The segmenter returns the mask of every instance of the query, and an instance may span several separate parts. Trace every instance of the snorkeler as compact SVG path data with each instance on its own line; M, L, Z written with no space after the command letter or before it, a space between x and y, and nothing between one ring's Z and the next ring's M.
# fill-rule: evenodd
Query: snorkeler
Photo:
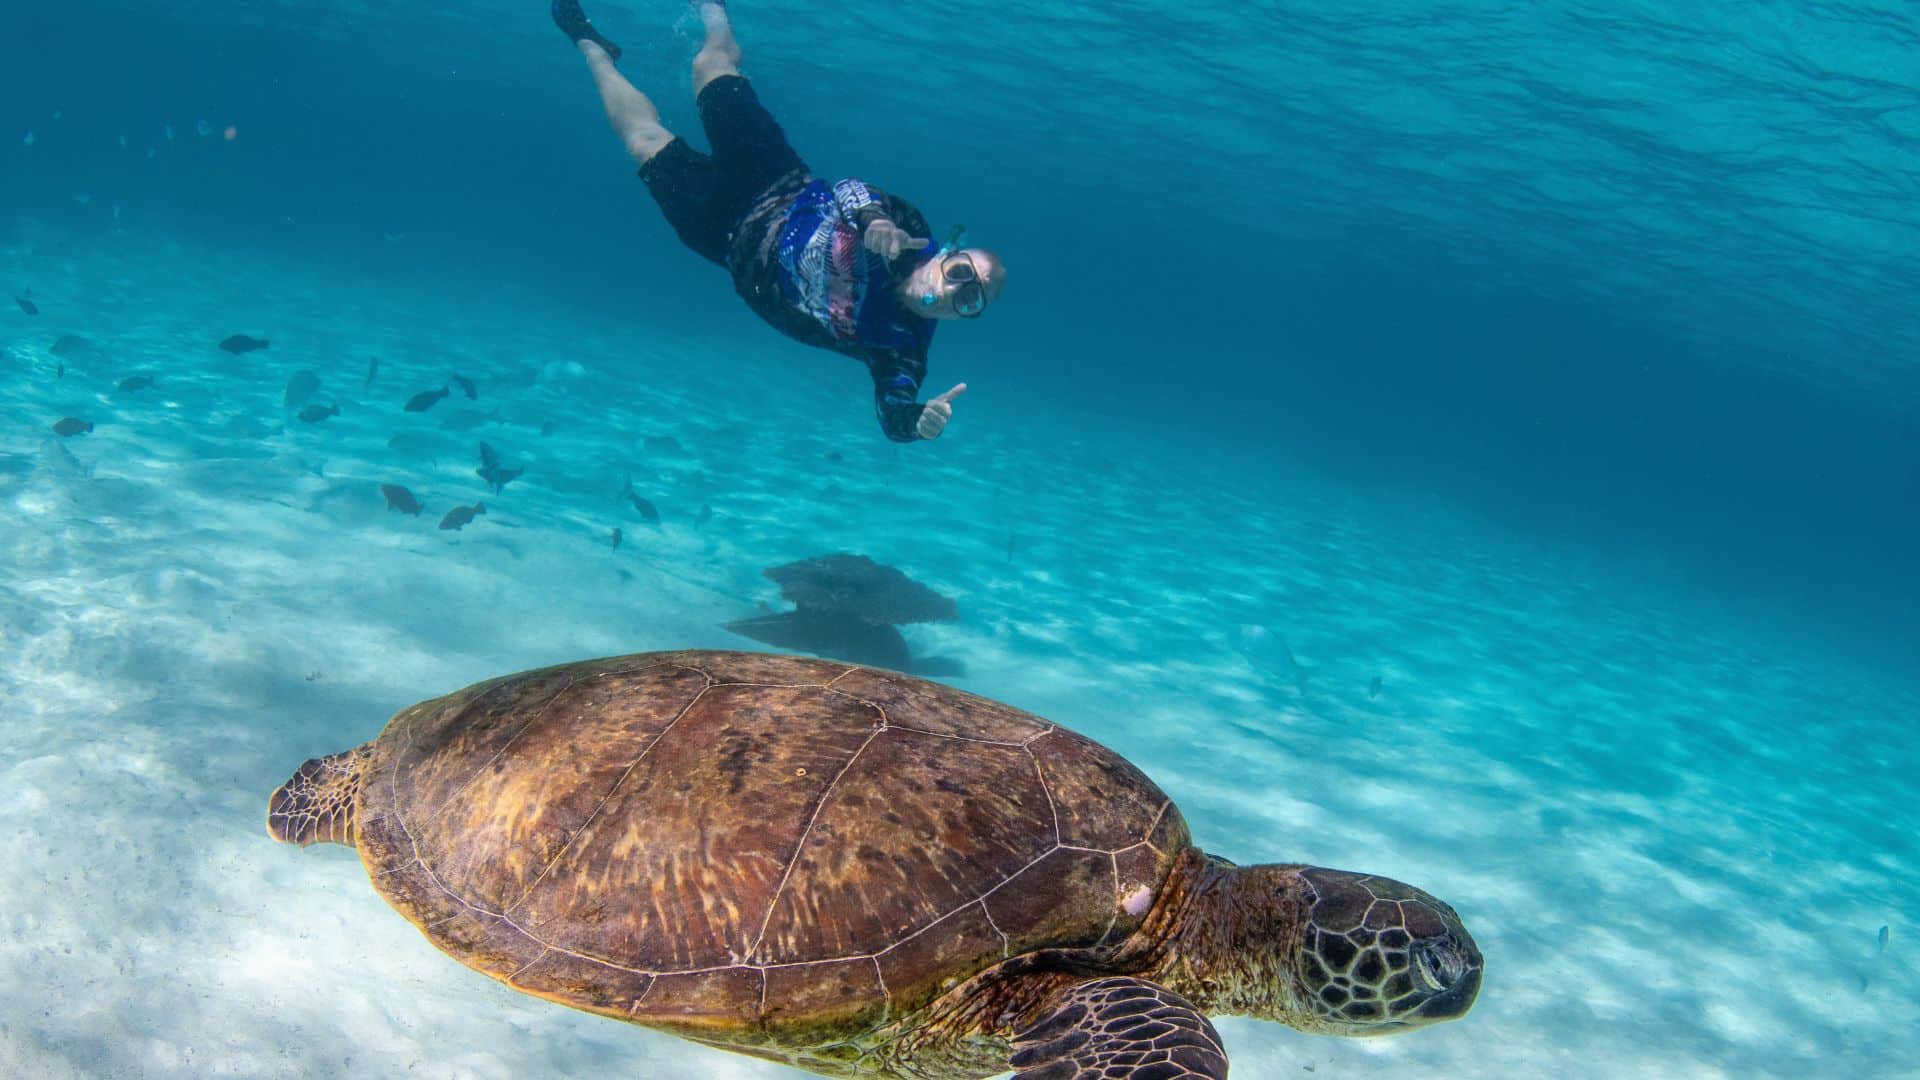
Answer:
M938 437L951 417L953 399L966 389L964 382L922 404L917 401L936 322L979 317L1001 292L1006 272L999 258L984 249L962 246L959 228L937 249L922 213L902 199L853 178L832 183L813 177L738 68L741 55L722 0L695 0L707 36L692 65L693 89L712 153L703 155L664 127L653 104L615 69L621 50L590 25L577 0L550 0L553 20L585 57L610 121L677 236L698 254L730 270L736 290L760 317L793 339L853 356L867 364L874 384L876 414L888 438L904 442Z

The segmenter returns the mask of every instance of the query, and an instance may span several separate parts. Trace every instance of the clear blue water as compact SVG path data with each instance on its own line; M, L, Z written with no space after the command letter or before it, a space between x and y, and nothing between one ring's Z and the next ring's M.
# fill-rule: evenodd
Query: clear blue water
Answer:
M1916 817L1920 482L1920 25L1901 3L1120 3L971 9L736 3L747 71L818 173L867 177L1004 253L1013 273L990 318L941 331L930 381L972 386L940 443L896 449L879 438L852 362L784 342L742 309L721 274L678 246L607 131L583 69L536 4L139 6L83 2L0 9L0 285L41 310L0 309L0 603L0 1071L13 1075L784 1075L517 995L442 958L372 893L350 852L278 848L258 828L264 797L301 759L369 739L394 709L487 676L594 654L748 644L717 627L775 598L761 567L830 550L865 551L960 599L959 622L908 630L915 649L964 661L957 684L1064 722L1127 753L1179 800L1204 845L1243 862L1297 859L1394 874L1454 902L1490 958L1481 1001L1467 1020L1391 1040L1337 1041L1223 1020L1237 1075L1742 1076L1913 1075ZM697 25L676 0L590 5L674 130L697 131L686 77ZM527 465L479 526L449 535L383 510L377 484L406 482L436 509L473 497L476 435ZM463 413L404 415L398 402L452 370L476 377L483 396ZM303 369L344 412L318 427L293 421L282 390ZM624 517L616 494L629 471L666 518L657 534ZM271 337L273 349L234 359L210 346L235 331ZM643 438L671 433L687 459L650 459ZM48 426L72 414L95 432L60 441Z

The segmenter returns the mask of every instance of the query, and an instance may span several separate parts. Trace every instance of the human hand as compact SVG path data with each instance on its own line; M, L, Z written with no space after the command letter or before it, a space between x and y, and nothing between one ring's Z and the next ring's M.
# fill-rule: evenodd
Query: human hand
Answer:
M926 402L917 422L916 430L921 439L935 439L942 433L952 414L951 400L966 391L968 385L960 382L948 391Z
M924 238L915 238L888 219L876 217L865 230L864 244L867 249L891 261L904 251L924 249L931 242Z

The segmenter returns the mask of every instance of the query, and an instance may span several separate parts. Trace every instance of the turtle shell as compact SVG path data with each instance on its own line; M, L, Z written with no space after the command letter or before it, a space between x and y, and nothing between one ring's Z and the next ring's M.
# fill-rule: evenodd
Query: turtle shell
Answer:
M818 660L745 653L678 652L589 661L497 679L401 711L372 745L357 815L361 855L377 889L448 954L525 992L740 1050L769 1054L846 1040L903 1016L1001 959L1039 948L1095 948L1131 934L1189 836L1179 812L1151 781L1111 750L1036 717L974 695L902 675Z

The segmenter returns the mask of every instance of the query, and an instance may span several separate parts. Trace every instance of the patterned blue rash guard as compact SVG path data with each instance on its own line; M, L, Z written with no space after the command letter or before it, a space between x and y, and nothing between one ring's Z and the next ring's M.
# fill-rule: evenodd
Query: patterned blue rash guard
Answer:
M854 356L867 364L875 387L875 412L886 435L896 441L914 441L922 406L917 402L936 321L912 313L896 296L900 281L934 254L933 244L890 261L864 248L864 233L874 220L886 218L912 236L930 239L928 224L914 206L857 180L826 182L799 173L762 196L734 233L728 260L737 291L762 318L792 338Z

